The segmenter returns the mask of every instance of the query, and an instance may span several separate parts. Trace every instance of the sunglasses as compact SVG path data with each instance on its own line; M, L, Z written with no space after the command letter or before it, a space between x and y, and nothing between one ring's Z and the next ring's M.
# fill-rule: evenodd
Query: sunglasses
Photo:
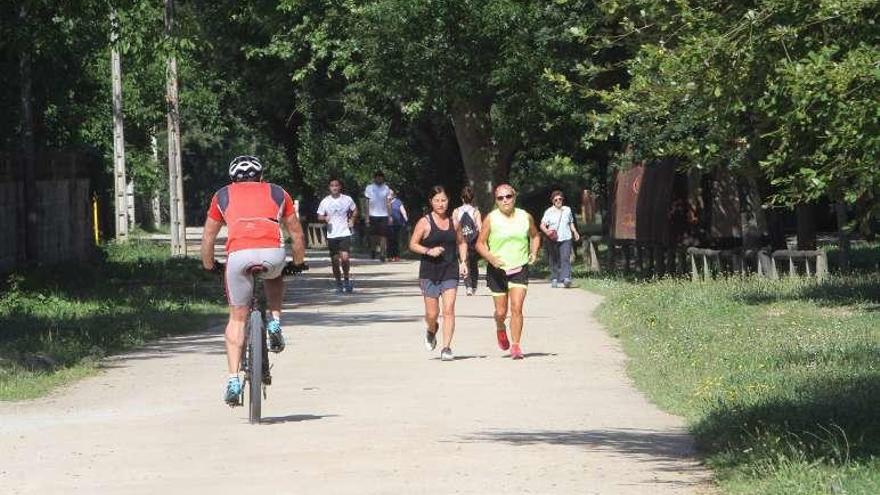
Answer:
M558 197L558 196L552 199L554 200L551 201L562 201L563 199L562 197Z
M500 195L496 196L496 200L500 201L503 200L508 199L512 199L514 196L514 194L508 194L504 195Z

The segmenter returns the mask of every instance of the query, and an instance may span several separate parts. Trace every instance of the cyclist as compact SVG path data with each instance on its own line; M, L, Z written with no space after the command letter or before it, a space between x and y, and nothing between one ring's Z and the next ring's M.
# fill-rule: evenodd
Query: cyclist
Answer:
M229 165L230 184L217 191L212 198L207 214L201 245L202 266L207 270L215 270L214 242L224 223L228 230L225 284L229 307L229 318L225 333L229 374L224 395L225 403L237 406L241 392L241 384L238 374L244 341L244 329L253 290L253 277L246 272L249 267L261 264L268 270L262 274L269 313L267 328L269 336L269 350L280 353L285 346L280 323L283 288L282 270L285 264L284 242L280 227L282 222L292 239L293 262L298 265L304 262L305 248L303 231L290 196L284 189L277 185L262 181L262 165L257 157L245 155L234 158Z
M341 193L342 189L342 181L335 178L329 181L329 195L322 199L317 210L318 219L327 223L327 241L332 263L332 269L336 282L336 293L340 294L344 292L350 293L354 290L350 277L350 257L352 228L356 221L358 211L353 199L349 196Z

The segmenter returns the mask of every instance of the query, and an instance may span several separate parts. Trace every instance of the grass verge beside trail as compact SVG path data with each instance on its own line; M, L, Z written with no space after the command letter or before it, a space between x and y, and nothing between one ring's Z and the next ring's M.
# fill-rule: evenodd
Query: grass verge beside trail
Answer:
M880 307L880 275L837 277L823 283L805 279L766 280L756 278L719 280L700 283L678 280L633 283L598 279L581 280L581 285L608 297L597 315L613 335L620 337L629 357L628 370L639 388L664 409L685 417L723 492L734 494L880 494Z
M26 269L9 275L0 295L0 400L14 400L38 397L58 386L92 373L99 368L100 357L129 349L156 338L205 329L212 317L222 316L226 312L220 276L204 273L195 259L170 258L167 247L133 241L125 245L109 245L104 252L104 260L86 264L73 264Z

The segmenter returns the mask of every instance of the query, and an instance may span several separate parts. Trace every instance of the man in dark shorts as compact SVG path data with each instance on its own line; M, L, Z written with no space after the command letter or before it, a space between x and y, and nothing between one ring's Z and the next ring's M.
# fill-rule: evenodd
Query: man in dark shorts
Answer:
M387 243L390 207L390 189L385 182L384 173L376 170L373 182L366 186L364 194L367 199L367 205L368 215L366 223L369 230L371 257L379 257L384 263L387 250Z
M353 293L353 286L350 277L350 265L351 231L357 216L357 209L352 197L341 193L343 185L339 179L330 179L329 184L330 194L321 201L317 210L318 219L327 223L327 238L333 273L336 281L336 293Z

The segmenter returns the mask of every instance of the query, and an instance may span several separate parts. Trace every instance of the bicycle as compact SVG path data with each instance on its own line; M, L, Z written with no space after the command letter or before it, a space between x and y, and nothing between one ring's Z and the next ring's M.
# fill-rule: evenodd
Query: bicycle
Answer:
M272 384L271 369L268 356L268 347L266 325L266 313L261 274L269 270L267 266L261 264L247 267L247 273L252 276L254 281L252 294L244 330L245 338L240 367L240 371L244 376L242 391L239 397L239 407L244 405L245 388L248 396L248 418L250 424L259 424L261 420L261 412L262 400L267 398L267 387ZM306 264L297 265L291 261L286 263L282 271L282 275L295 275L309 269ZM215 261L215 270L222 273L225 268L223 262Z

